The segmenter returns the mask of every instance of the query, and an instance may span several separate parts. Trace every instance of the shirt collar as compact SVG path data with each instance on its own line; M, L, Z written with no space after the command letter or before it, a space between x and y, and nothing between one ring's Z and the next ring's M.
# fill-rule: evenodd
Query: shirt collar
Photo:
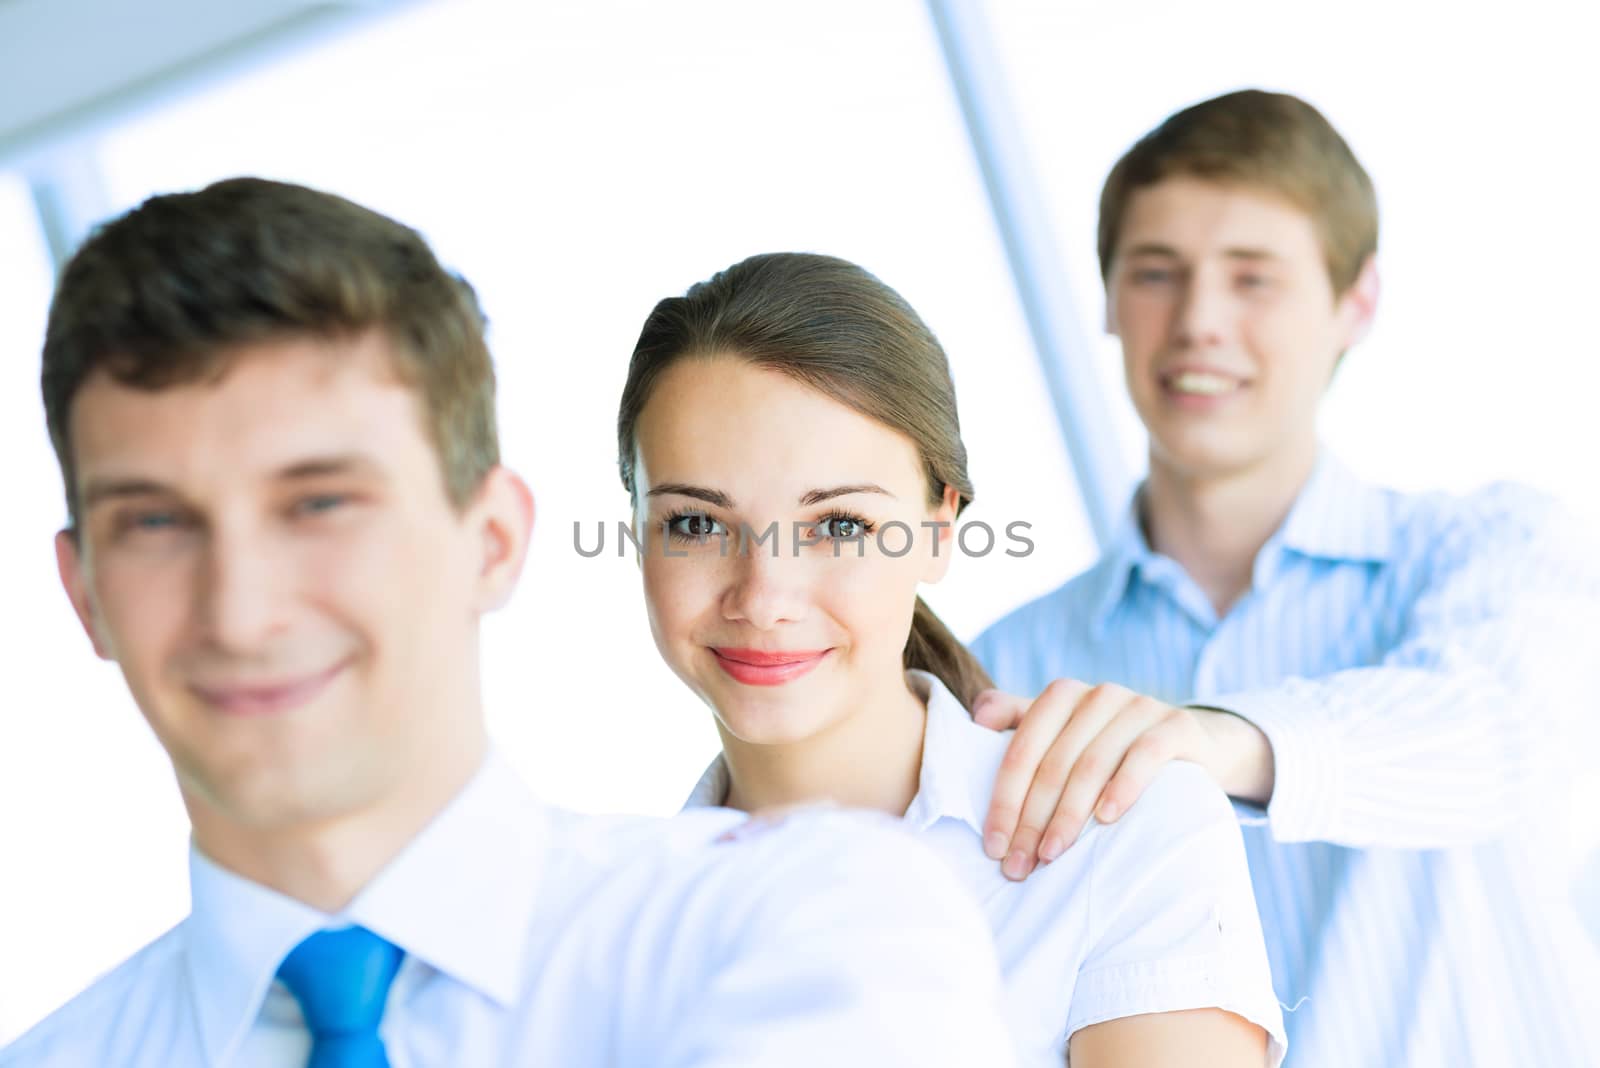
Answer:
M297 943L329 923L329 918L314 908L239 876L208 859L192 843L189 856L192 908L185 925L188 963L206 1064L225 1065L231 1059L255 1019L281 961Z
M720 750L707 767L682 806L684 810L723 806L731 789L731 776L722 752Z
M1279 531L1267 542L1257 560L1256 585L1261 585L1275 573L1278 550L1285 549L1310 558L1362 562L1385 562L1393 555L1393 535L1389 493L1361 481L1333 455L1324 449ZM1114 611L1125 597L1135 571L1158 569L1164 560L1149 547L1144 534L1140 514L1141 485L1135 491L1114 534L1094 569L1096 587L1091 617L1096 634L1102 637Z
M926 700L927 718L918 793L907 810L906 821L923 831L946 817L963 823L981 838L984 819L992 797L996 776L1012 732L996 732L975 723L966 707L935 674L913 669L905 674L916 692Z
M1312 558L1361 562L1387 562L1394 552L1390 493L1361 481L1335 457L1324 449L1307 483L1298 496L1281 530L1282 547Z
M209 1064L225 1065L256 1018L281 961L301 940L318 930L356 924L372 930L416 958L505 1007L513 1004L521 985L547 835L546 812L501 756L492 751L472 781L335 917L227 871L191 847L192 910L187 925L188 956L197 999L201 1036Z
M1123 517L1094 570L1095 594L1091 601L1091 623L1097 633L1102 633L1112 614L1125 596L1134 570L1148 565L1156 559L1144 536L1140 514L1139 497L1143 484L1133 493L1123 513Z
M1011 733L994 732L974 723L965 707L936 675L918 670L906 671L907 682L924 701L927 713L918 791L903 818L917 830L924 830L946 816L966 823L980 837L999 765ZM701 777L685 804L685 809L720 806L725 802L732 781L723 754L718 753Z

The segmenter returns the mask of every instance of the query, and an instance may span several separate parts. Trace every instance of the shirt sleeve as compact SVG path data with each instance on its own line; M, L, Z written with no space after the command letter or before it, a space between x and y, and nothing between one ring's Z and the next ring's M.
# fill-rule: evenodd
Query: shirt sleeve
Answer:
M1272 987L1262 930L1251 887L1241 834L1227 799L1199 766L1176 762L1161 770L1139 801L1117 823L1096 827L1090 871L1089 949L1079 971L1066 1026L1067 1036L1086 1026L1132 1015L1210 1008L1232 1012L1262 1027L1270 1037L1268 1066L1279 1065L1287 1049L1282 1012Z
M1426 576L1380 662L1318 678L1293 678L1261 690L1208 697L1194 704L1237 713L1263 730L1273 749L1276 782L1266 815L1273 837L1280 842L1319 841L1354 847L1441 848L1490 838L1560 799L1569 747L1564 744L1579 708L1591 711L1600 682L1594 636L1600 633L1600 572L1581 529L1546 501L1508 491L1485 494L1433 540Z
M656 1063L674 1068L745 1068L749 1066L1014 1065L1014 1048L1002 1014L999 968L989 930L976 906L943 863L892 821L838 812L791 816L783 826L736 847L745 852L739 898L723 914L722 962L699 988Z

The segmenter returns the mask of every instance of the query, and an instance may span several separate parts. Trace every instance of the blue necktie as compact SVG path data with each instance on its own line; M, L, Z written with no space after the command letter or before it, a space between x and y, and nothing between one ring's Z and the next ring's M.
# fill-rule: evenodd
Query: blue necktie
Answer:
M317 932L296 945L276 973L296 999L314 1040L307 1068L390 1068L378 1031L389 990L400 964L404 951L363 927Z

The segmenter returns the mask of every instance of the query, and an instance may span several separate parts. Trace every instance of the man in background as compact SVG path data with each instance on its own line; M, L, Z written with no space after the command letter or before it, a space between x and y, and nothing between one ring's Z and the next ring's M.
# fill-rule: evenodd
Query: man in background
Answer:
M1377 306L1377 204L1370 179L1342 138L1313 107L1291 96L1246 90L1180 110L1144 137L1113 167L1100 200L1099 246L1109 331L1121 340L1128 390L1149 437L1149 471L1121 530L1092 569L993 625L973 647L1002 688L1030 694L1057 680L1023 718L986 829L987 849L1015 879L1068 848L1087 819L1115 820L1166 760L1196 761L1238 802L1278 995L1289 1011L1290 1064L1448 1066L1588 1063L1599 1049L1600 963L1576 916L1563 859L1568 723L1591 710L1600 685L1600 574L1593 549L1547 499L1504 484L1463 497L1401 494L1362 483L1319 444L1315 416L1338 361L1367 331ZM997 695L976 714L995 728L1013 725L1020 706Z

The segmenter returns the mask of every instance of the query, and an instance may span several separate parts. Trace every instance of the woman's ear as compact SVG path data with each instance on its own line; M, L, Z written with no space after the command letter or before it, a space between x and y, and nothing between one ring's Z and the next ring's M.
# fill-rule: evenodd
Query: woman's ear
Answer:
M928 550L922 582L932 584L941 580L947 572L957 546L955 523L961 506L960 493L953 487L945 484L940 502L932 511L923 529L928 535Z

